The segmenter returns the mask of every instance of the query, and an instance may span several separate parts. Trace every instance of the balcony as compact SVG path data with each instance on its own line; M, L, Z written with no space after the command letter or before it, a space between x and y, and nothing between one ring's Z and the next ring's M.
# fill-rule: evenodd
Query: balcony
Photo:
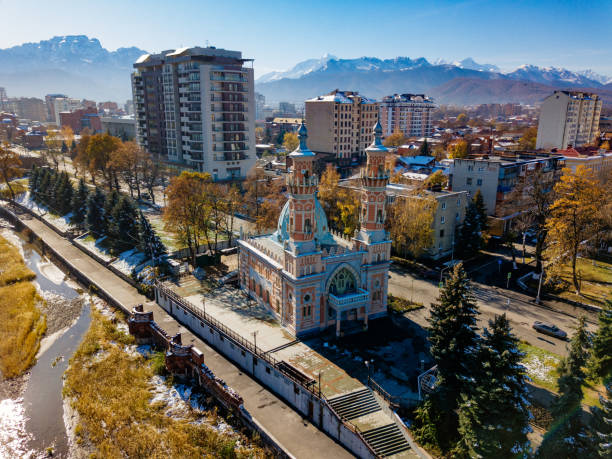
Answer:
M358 289L358 292L344 295L337 296L331 293L328 295L328 299L329 305L335 309L338 312L346 311L366 305L369 299L369 292L362 289Z
M229 161L244 160L248 159L248 155L243 152L238 152L234 151L232 152L225 152L220 154L218 153L214 155L214 160L217 161Z

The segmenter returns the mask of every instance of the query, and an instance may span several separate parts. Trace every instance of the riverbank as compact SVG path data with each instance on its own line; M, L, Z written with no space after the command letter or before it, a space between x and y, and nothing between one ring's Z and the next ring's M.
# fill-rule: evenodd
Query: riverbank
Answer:
M207 455L241 457L265 457L270 456L258 442L250 439L218 416L216 407L211 406L205 394L197 394L191 386L177 384L166 375L157 355L145 346L135 346L123 318L116 315L101 302L94 301L91 324L82 342L71 361L65 377L64 395L72 410L65 410L65 418L73 457L83 457L92 452L103 457L202 457Z
M0 235L0 379L11 379L21 375L34 363L42 337L46 330L46 318L41 309L43 298L39 295L34 283L35 273L28 269L18 249Z

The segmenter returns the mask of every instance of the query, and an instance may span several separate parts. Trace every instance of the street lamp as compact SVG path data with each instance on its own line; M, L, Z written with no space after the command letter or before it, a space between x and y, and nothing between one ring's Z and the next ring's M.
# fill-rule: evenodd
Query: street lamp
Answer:
M371 367L374 361L374 359L370 359L369 362L367 359L364 363L368 370L368 376L367 383L368 387L370 387L371 373Z

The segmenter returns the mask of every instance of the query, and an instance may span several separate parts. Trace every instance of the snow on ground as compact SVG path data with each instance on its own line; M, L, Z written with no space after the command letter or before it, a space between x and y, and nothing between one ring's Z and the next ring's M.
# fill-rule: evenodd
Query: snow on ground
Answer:
M48 260L42 258L38 261L37 266L40 272L48 279L53 283L57 285L61 285L66 277L66 275L56 266Z
M522 363L526 369L527 373L529 377L550 383L554 383L556 377L553 370L559 362L558 358L551 356L547 356L529 355Z
M145 264L146 255L136 249L132 249L121 253L116 261L110 264L123 273L129 276L135 268L137 272L144 268Z
M16 197L15 201L33 211L39 215L44 219L59 229L59 230L64 232L70 229L71 225L70 221L71 213L62 216L52 215L46 206L38 204L31 199L29 191L28 191Z
M106 239L106 235L96 240L92 240L92 239L89 235L85 235L74 240L76 242L85 248L89 251L95 254L105 261L110 262L113 258L110 254L108 250L102 246L102 242Z

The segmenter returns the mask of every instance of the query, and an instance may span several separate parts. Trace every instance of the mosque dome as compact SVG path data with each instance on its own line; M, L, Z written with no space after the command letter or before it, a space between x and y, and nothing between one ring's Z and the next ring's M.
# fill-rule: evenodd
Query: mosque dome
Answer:
M332 235L329 231L328 224L325 212L322 206L317 198L315 198L315 232L314 237L320 244L332 244L334 243ZM289 234L288 227L290 210L289 212L289 201L287 201L284 206L279 217L277 228L275 235L282 241L289 240Z

